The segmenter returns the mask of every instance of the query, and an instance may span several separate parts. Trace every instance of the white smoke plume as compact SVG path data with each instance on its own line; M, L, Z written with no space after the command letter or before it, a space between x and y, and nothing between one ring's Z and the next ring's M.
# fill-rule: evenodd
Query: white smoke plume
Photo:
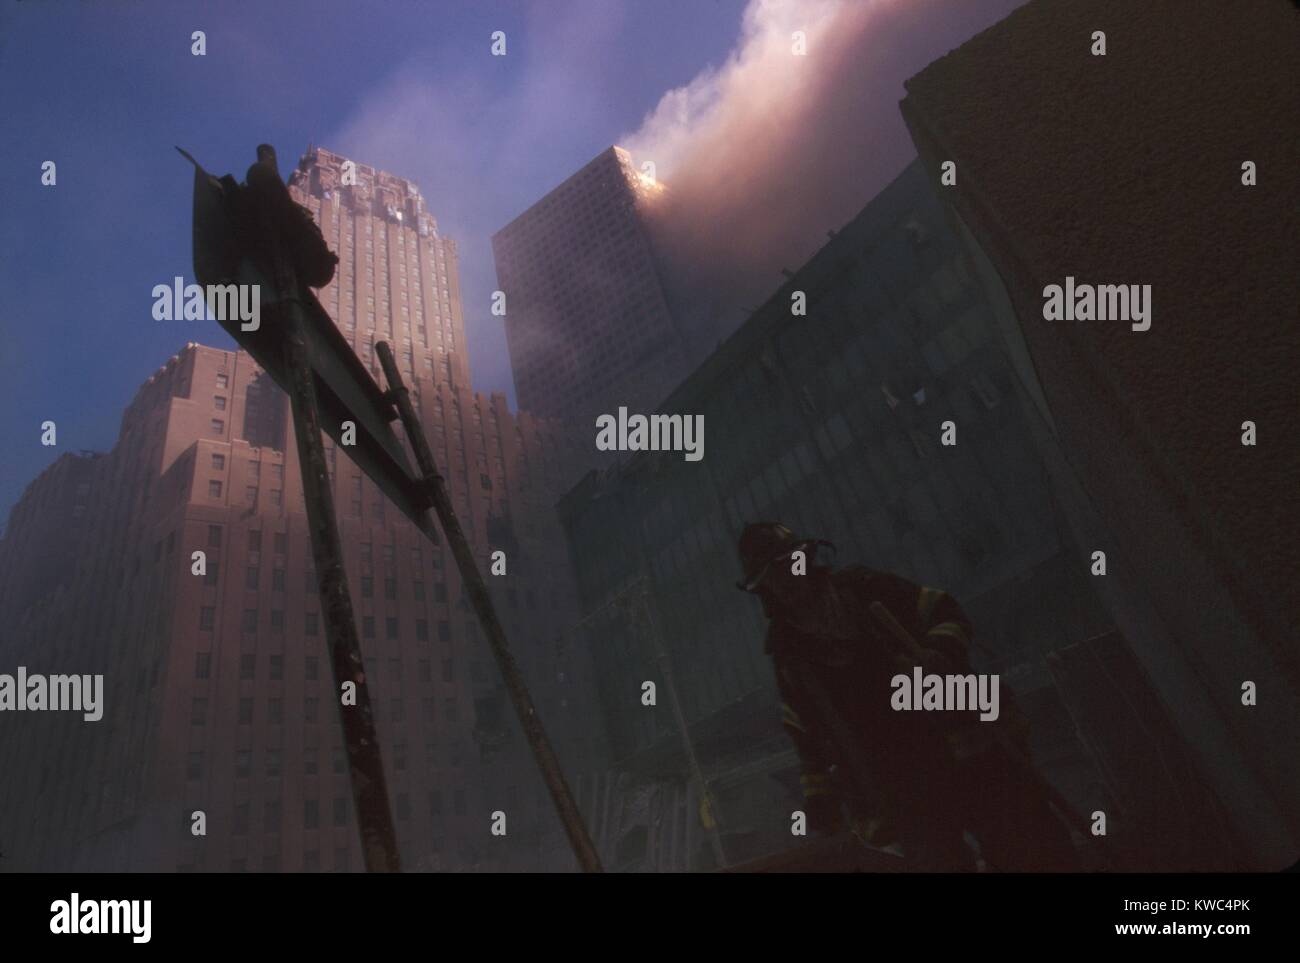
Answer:
M981 30L999 21L1023 0L753 0L744 12L740 40L723 64L702 71L690 83L666 93L637 130L621 139L638 167L649 159L668 190L654 216L654 231L685 324L702 348L728 333L783 282L781 268L796 269L827 241L827 233L851 219L916 156L898 108L906 79ZM803 34L807 55L795 54L796 30Z

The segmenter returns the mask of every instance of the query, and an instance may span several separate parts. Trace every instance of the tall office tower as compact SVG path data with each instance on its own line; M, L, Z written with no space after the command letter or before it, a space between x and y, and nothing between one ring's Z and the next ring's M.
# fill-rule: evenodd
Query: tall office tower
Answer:
M962 171L962 187L937 189L987 287L1019 375L1051 422L1039 445L1078 541L1105 549L1111 577L1094 579L1121 630L1135 673L1148 673L1195 760L1194 774L1174 806L1149 793L1138 799L1162 837L1195 848L1207 836L1239 839L1243 866L1274 870L1292 863L1300 843L1300 754L1284 751L1300 718L1300 661L1295 644L1295 613L1300 610L1300 558L1293 535L1300 508L1300 448L1286 439L1300 405L1295 257L1275 237L1297 231L1294 180L1261 176L1290 166L1294 139L1284 134L1300 105L1292 64L1296 13L1282 4L1260 5L1254 17L1240 17L1232 7L1159 0L1139 7L1091 1L1065 6L1036 0L909 79L901 110L932 179L948 159ZM1096 749L1113 773L1160 773L1169 753L1132 754L1132 732L1148 726L1146 708L1100 713ZM1145 52L1116 72L1100 69L1090 45L1069 38L1105 11L1108 33ZM1080 319L1096 288L1096 320L1046 321L1045 294L1050 286L1077 287ZM1099 676L1089 659L1067 662L1076 691L1129 690L1128 675ZM1211 835L1200 803L1212 788L1228 815ZM1152 168L1151 157L1190 142L1170 178ZM1007 105L1007 123L983 124L971 113L996 100ZM1268 678L1269 698L1243 709L1243 684ZM1227 90L1270 90L1246 110ZM1206 255L1205 237L1230 256ZM1146 286L1143 322L1135 298Z
M626 151L612 146L494 235L493 246L499 284L506 297L505 325L520 407L575 428L591 450L595 416L626 406L635 412L653 409L685 374L689 354L681 331L677 328L647 231L646 215L666 188L634 169Z
M4 869L355 871L362 867L287 399L248 355L190 344L148 380L127 410L114 451L99 457L65 456L28 488L0 542L0 665L7 671L104 674L103 720L62 712L9 713L0 732L0 811L5 812ZM581 772L600 744L580 706L589 685L579 654L563 642L575 609L554 506L563 442L552 425L508 410L503 394L476 395L468 385L453 243L440 237L412 184L357 164L355 185L342 186L343 158L312 150L292 177L295 198L313 207L341 260L338 278L321 296L367 363L376 337L392 342L441 473L484 574L491 551L505 551L507 570L487 581L541 716L567 772ZM326 441L334 499L403 863L409 869L564 869L575 865L448 551L417 531L343 453ZM492 813L506 813L508 835L492 835ZM203 813L206 835L193 835L195 812Z
M833 565L865 564L953 592L975 624L975 670L1000 674L1031 719L1035 754L1052 780L1084 811L1115 811L1110 796L1133 785L1101 787L1065 703L1053 683L1051 656L1110 627L1091 587L1084 552L1063 537L1029 424L1038 415L1020 388L994 327L992 309L918 162L914 162L835 236L669 396L666 408L703 414L713 440L698 464L664 452L639 451L611 470L589 474L560 503L588 627L611 643L593 648L602 692L636 692L641 679L657 682L659 709L640 712L631 697L605 706L613 769L603 798L584 799L612 868L677 870L739 864L791 850L790 813L802 804L798 758L783 727L760 601L738 590L737 537L749 521L782 521L798 533L834 542ZM808 291L808 323L792 326L788 309L792 290ZM947 447L941 437L946 422L957 424L959 445ZM712 801L707 822L699 818L703 782ZM640 587L647 595L634 606L620 600ZM1094 712L1114 699L1087 702ZM1092 715L1078 729L1087 738Z

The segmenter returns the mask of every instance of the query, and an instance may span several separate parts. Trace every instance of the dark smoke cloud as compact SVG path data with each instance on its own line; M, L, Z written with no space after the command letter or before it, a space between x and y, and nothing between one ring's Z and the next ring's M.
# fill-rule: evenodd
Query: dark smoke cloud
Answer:
M796 269L827 241L827 232L849 221L916 156L898 108L906 78L1006 15L1023 0L754 0L745 11L740 39L726 62L665 95L637 131L621 139L639 168L647 160L668 190L652 214L657 244L673 282L674 299L699 348L710 348L783 283L781 268ZM806 57L792 54L794 31L806 34Z

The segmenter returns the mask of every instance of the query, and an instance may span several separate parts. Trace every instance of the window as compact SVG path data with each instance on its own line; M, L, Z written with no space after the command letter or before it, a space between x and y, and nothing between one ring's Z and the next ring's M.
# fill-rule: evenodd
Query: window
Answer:
M450 623L446 621L438 621L438 639L442 642L448 642L451 638Z
M222 396L214 396L214 408L219 411L224 411L226 408L226 397Z
M279 777L281 773L282 757L280 749L268 748L266 752L266 775L269 777Z
M396 600L397 596L397 582L395 578L386 578L384 581L384 596L386 600Z
M236 778L248 778L251 771L251 759L252 755L251 750L239 750L236 754Z
M319 767L319 750L315 747L309 747L304 752L304 771L306 775L317 775Z
M196 654L196 660L195 677L199 679L207 679L210 677L211 653L201 652Z
M425 587L423 581L415 581L413 584L413 596L416 601L423 601L425 598Z
M279 555L287 555L287 533L282 532L278 532L273 535L274 541L274 552Z
M224 373L218 373L216 376L216 386L219 388L228 388L228 375Z
M281 568L273 568L272 587L273 591L285 592L285 582L286 576L285 569Z
M256 658L255 654L242 654L240 662L240 676L241 680L250 680L255 678L255 668Z
M394 617L388 617L385 619L386 627L386 639L390 640L394 640L398 638L398 620Z
M270 621L272 632L281 633L284 631L284 610L280 609L272 609Z
M445 583L441 582L436 582L434 585L434 593L435 601L439 603L447 603L447 591Z
M246 501L250 502L254 502L257 500L258 490L256 486L246 486Z
M247 534L247 547L250 552L259 552L261 548L261 536L262 534L260 530L250 530Z
M361 578L361 593L363 598L373 598L374 591L373 580L372 576L363 575Z
M186 776L189 781L197 780L201 778L203 762L203 751L192 751L188 753Z
M347 825L347 801L345 797L335 797L333 801L333 825L337 827L342 827Z
M268 700L268 715L270 723L278 725L282 724L283 710L283 702L281 698L277 697L273 697Z
M444 659L441 666L442 682L447 683L454 681L454 664L452 659Z
M303 823L305 829L316 829L319 825L319 801L314 799L304 800L304 818Z
M282 504L282 491L278 489L272 489L270 492L270 500L272 507L280 507Z
M208 547L219 547L222 543L222 526L218 525L208 525Z
M243 836L248 834L249 828L249 818L250 804L246 802L234 805L234 817L233 834L236 836Z
M306 658L305 667L305 676L307 680L314 681L318 679L319 669L319 658L310 656Z
M204 576L204 584L209 586L218 584L219 566L219 561L215 558L209 560L206 564Z
M363 616L363 638L375 638L375 620L373 616Z
M429 637L428 621L424 619L416 619L416 635L417 641L428 641Z
M313 724L318 723L319 699L315 697L309 697L305 699L304 708L305 722Z
M264 831L267 833L279 833L281 826L281 803L279 799L267 800L264 805ZM267 862L264 859L264 868ZM278 859L276 861L278 865Z
M317 636L318 632L319 617L318 613L313 612L305 613L305 634L312 637Z
M271 680L281 680L283 677L283 655L272 655L269 657L270 673Z
M192 699L192 706L191 723L194 725L202 725L206 724L207 698L196 697Z
M211 429L214 434L220 436L224 434L225 427L223 419L211 419Z
M251 566L246 569L245 589L252 591L258 590L260 570L255 566Z
M224 470L225 464L225 457L223 454L213 453L211 457L211 466L213 470Z
M214 480L209 482L209 497L214 498L220 498L222 494L222 482Z
M248 725L252 723L253 719L253 699L250 697L241 697L239 701L238 720L239 724L244 725Z
M207 606L200 609L199 629L211 631L214 627L215 613L215 607Z

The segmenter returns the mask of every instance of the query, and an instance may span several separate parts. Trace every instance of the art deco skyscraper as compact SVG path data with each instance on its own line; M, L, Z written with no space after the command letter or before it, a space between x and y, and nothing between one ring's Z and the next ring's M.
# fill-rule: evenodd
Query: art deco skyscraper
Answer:
M376 340L389 340L402 373L414 381L417 375L464 386L469 384L455 240L441 237L416 184L320 148L311 148L288 178L291 195L314 214L330 247L341 259L333 282L318 293L322 303L366 365L379 371L373 347Z
M0 542L0 664L42 671L104 674L104 720L93 724L58 713L26 713L0 726L0 810L6 814L6 868L36 870L354 871L362 868L287 398L247 354L189 344L149 378L126 411L114 451L95 457L66 455L30 486ZM509 573L488 583L551 740L568 771L581 771L596 736L578 708L587 685L577 652L556 643L576 615L553 506L564 445L552 426L470 389L453 241L440 236L415 184L321 150L310 150L289 179L294 198L312 209L341 265L320 299L359 355L374 370L374 341L390 341L460 520L484 572L490 551L505 551ZM347 456L326 442L336 510L404 868L413 869L560 869L574 864L449 553L414 528ZM508 817L508 836L491 835L492 813ZM205 835L192 833L194 812L205 814ZM195 552L205 554L204 572L194 570Z

